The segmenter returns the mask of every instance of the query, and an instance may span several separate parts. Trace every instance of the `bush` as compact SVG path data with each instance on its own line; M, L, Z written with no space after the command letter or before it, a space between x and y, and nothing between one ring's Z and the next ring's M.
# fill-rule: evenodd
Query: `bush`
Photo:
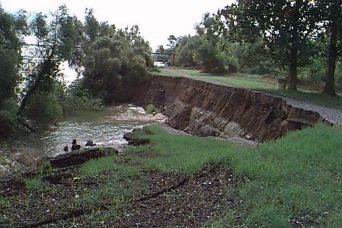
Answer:
M92 98L88 96L80 96L68 95L62 100L61 104L63 109L63 113L65 114L80 111L98 111L103 109L104 107L102 102L101 99L98 99Z
M319 82L323 80L325 76L326 70L326 65L325 60L326 59L317 57L317 58L312 59L312 60L311 64L307 65L306 67L302 68L302 71L298 74L299 79L306 81Z
M61 100L61 104L63 109L64 114L73 112L82 111L98 111L103 109L103 104L101 100L102 99L96 99L92 97L91 96L88 92L87 90L82 87L81 81L74 81L67 90L64 94L64 96Z
M13 131L15 126L17 123L17 107L18 109L16 102L12 99L8 99L4 101L3 101L0 107L0 138L8 137Z
M152 65L152 60L149 54L151 51L149 46L139 34L139 30L137 26L133 26L130 30L114 30L111 35L98 35L93 41L88 43L88 47L85 51L85 54L83 64L84 69L83 74L83 85L91 94L94 97L102 99L106 104L110 104L114 102L125 102L129 100L134 93L134 88L148 77L147 71Z
M46 189L48 185L47 184L47 183L37 178L34 178L30 179L25 179L25 187L30 190L42 190Z
M48 92L39 92L32 96L32 97L29 103L26 113L29 118L33 120L45 123L50 122L54 122L61 118L63 115L63 110L58 99L56 95Z
M232 57L229 58L235 58L236 63L241 73L253 74L257 74L262 75L272 73L276 68L272 60L269 56L267 49L259 42L253 43L246 43L240 44L236 43L230 44L231 53Z
M215 46L210 43L206 40L201 39L203 41L201 42L199 47L197 47L196 52L196 57L195 59L198 65L203 65L204 67L203 72L207 73L220 74L224 73L225 72L224 61L224 57L218 51Z
M342 90L342 61L339 61L338 63L337 61L335 74L336 82L336 89L340 90L341 92Z

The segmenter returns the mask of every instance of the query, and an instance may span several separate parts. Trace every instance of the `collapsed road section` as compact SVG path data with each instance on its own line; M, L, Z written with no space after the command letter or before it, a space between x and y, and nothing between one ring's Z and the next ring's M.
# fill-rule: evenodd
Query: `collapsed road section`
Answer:
M318 122L330 123L319 115L319 113L302 109L288 104L284 99L261 92L237 87L233 87L182 77L170 77L154 76L137 90L137 95L135 98L135 102L140 105L152 104L162 110L163 114L169 118L168 122L171 127L196 135L204 136L229 137L239 137L259 142L267 141L278 138L284 135L289 131L300 129L304 127L311 126Z

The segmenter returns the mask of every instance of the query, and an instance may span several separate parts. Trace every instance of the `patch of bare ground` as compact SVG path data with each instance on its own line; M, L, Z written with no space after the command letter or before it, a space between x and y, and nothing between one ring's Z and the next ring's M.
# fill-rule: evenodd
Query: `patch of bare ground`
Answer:
M96 177L79 178L78 169L74 167L69 169L67 168L42 177L46 184L44 188L33 190L27 189L24 184L19 181L4 182L0 187L0 196L7 201L8 205L0 205L0 209L3 219L0 223L4 227L60 227L64 226L82 227L86 226L107 227L154 227L177 226L197 227L202 226L219 215L228 207L233 207L236 202L233 196L225 195L227 188L235 189L238 181L227 166L214 166L208 165L194 175L189 176L178 172L165 172L146 170L133 180L136 185L145 185L144 190L139 190L130 195L125 196L125 202L120 208L116 208L114 213L110 205L111 199L100 202L94 207L80 206L75 199L87 192L99 190L115 173L111 172L104 172ZM129 164L129 159L124 162ZM145 156L150 155L146 151Z
M235 204L235 199L225 194L227 188L235 188L237 184L237 180L233 176L230 170L226 167L215 167L207 166L195 175L191 177L187 177L179 174L175 174L155 172L150 173L148 178L150 191L154 193L133 201L128 207L124 209L124 213L114 224L120 227L163 227L170 226L193 227L199 227L204 225L222 213L224 208L231 207Z

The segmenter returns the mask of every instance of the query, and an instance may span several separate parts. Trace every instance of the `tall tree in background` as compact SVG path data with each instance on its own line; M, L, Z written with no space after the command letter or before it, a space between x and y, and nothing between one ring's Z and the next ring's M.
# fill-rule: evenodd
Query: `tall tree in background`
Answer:
M168 38L168 42L170 42L166 45L171 49L173 49L177 43L177 39L174 35L170 35Z
M288 66L288 72L287 80L289 89L297 89L297 70L298 66L305 63L306 57L309 50L310 40L316 33L317 26L317 22L319 15L315 6L315 1L307 0L280 0L276 1L270 0L240 0L237 5L227 6L220 14L227 20L231 20L226 24L235 26L230 29L239 31L244 37L248 36L257 37L262 37L265 44L276 58L280 66Z
M24 75L25 85L20 106L18 113L20 117L24 112L32 98L38 91L48 93L59 75L60 71L59 65L66 60L72 62L76 48L75 44L79 37L76 29L77 23L77 19L68 15L68 10L65 5L61 5L55 13L52 13L51 17L49 18L41 13L36 14L30 25L31 33L35 39L34 43L35 43L29 51L32 58L25 62Z
M341 55L341 51L342 27L341 0L322 0L317 3L322 11L322 13L327 13L326 21L328 26L327 30L329 33L329 42L327 50L327 66L325 82L323 93L332 96L336 96L335 85L335 76L336 62L339 55Z

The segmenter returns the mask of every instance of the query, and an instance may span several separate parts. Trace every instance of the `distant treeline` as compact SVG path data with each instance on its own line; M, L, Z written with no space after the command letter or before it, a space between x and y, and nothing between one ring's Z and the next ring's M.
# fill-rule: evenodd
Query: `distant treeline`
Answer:
M229 5L212 15L206 14L203 19L196 27L197 34L193 36L186 36L176 37L170 34L168 48L161 46L156 51L158 60L179 66L194 67L199 68L205 72L214 73L240 72L263 75L267 74L280 78L286 78L289 89L297 89L297 79L318 83L323 82L324 86L323 92L328 95L336 96L336 87L342 91L342 65L341 60L342 48L342 27L341 0L322 0L318 1L306 0L281 0L277 1L271 0L241 0L236 3ZM162 55L165 53L170 55Z

